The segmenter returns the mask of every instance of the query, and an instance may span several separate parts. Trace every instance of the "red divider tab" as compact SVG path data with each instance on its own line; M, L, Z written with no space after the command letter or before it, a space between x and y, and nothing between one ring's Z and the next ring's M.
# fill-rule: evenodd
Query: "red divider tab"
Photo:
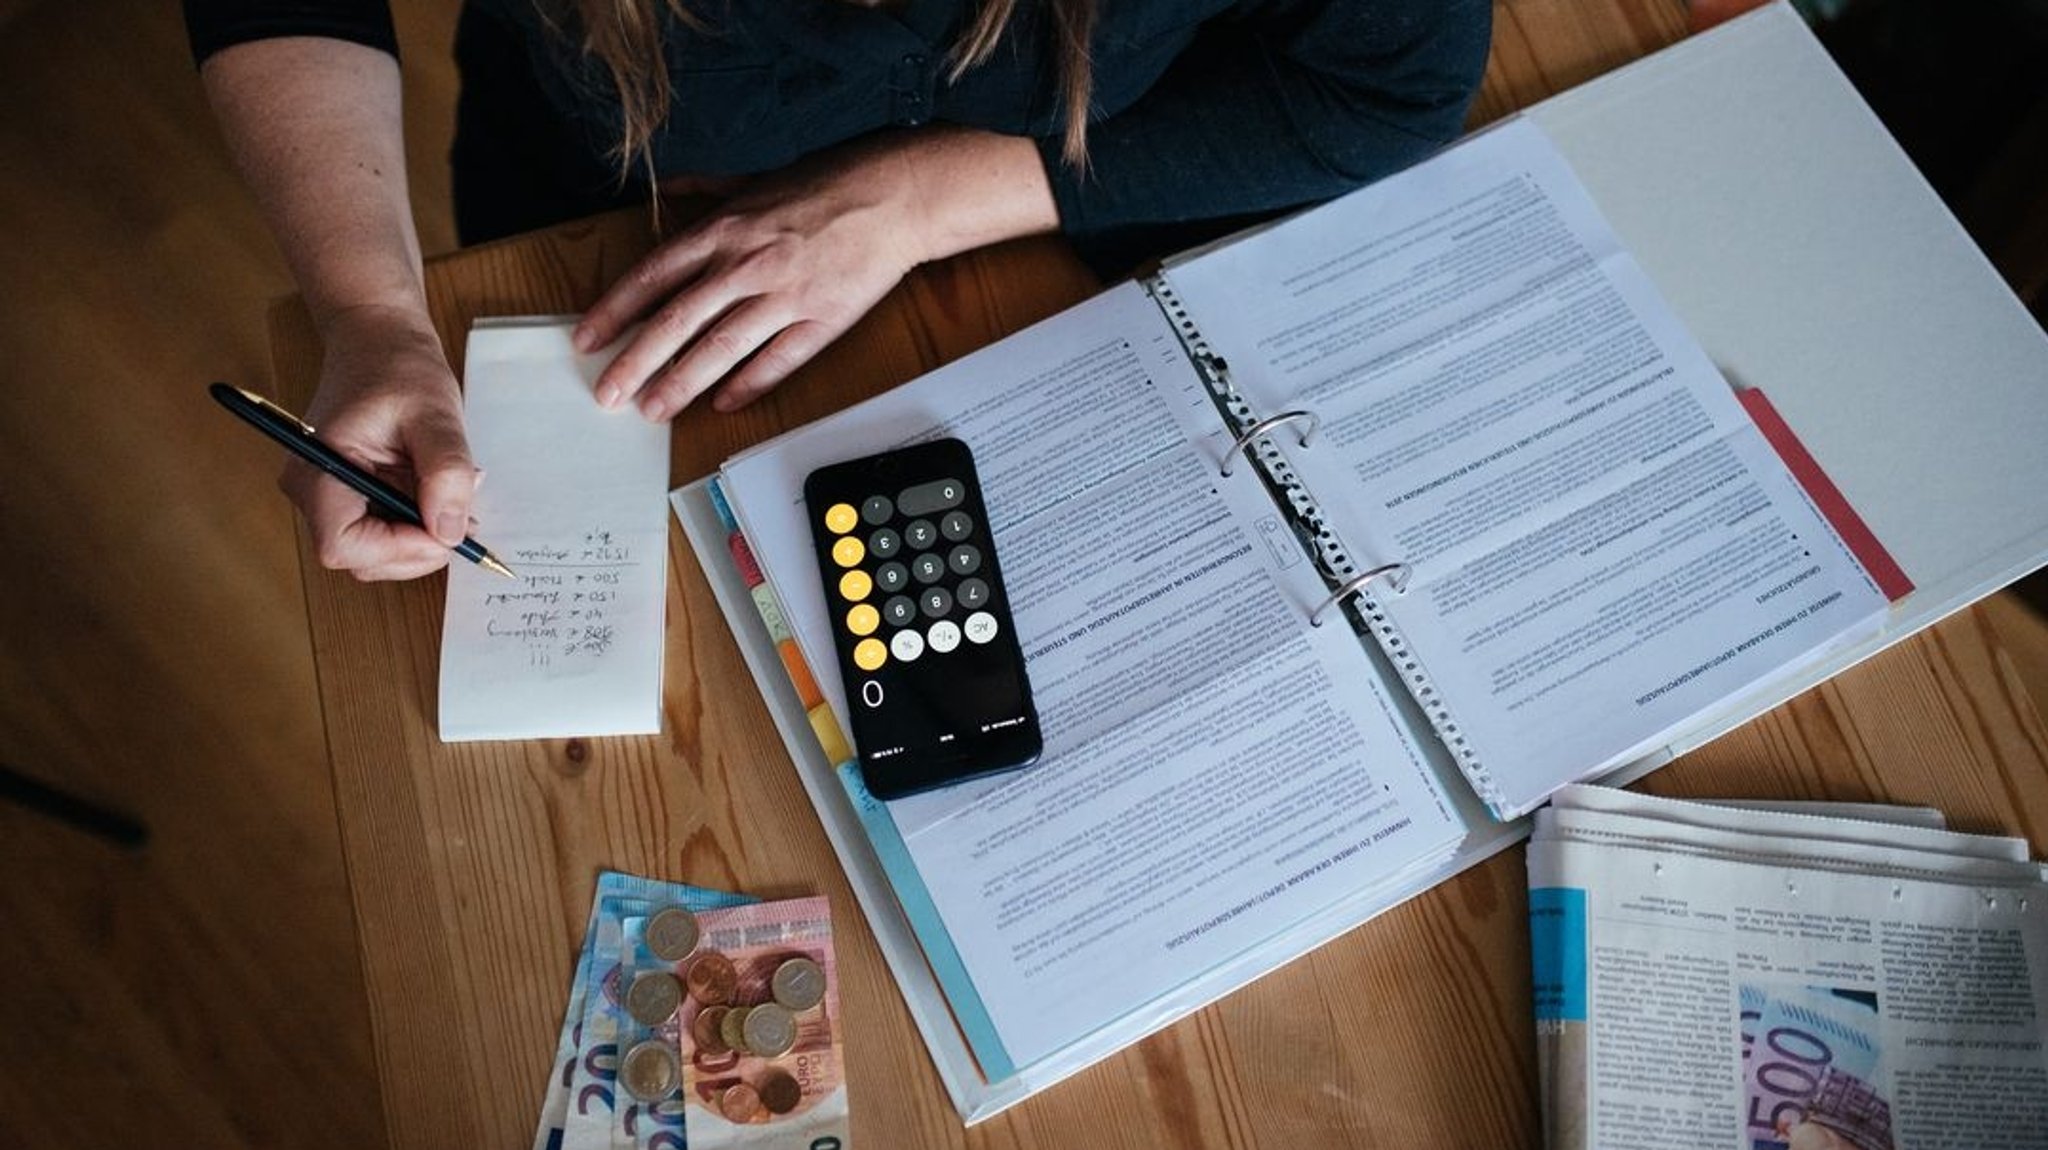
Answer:
M1915 588L1913 583L1814 459L1761 390L1743 388L1736 393L1739 401L1794 477L1889 601L1897 602Z

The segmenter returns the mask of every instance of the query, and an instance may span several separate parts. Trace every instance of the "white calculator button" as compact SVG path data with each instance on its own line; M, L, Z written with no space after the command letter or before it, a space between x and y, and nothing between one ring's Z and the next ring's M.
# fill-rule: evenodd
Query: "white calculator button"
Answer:
M899 661L908 662L915 660L924 652L925 644L923 636L915 630L906 630L896 633L890 640L891 651Z
M991 613L978 611L968 616L964 624L965 637L975 644L984 644L992 640L998 632L998 624L996 619Z
M948 620L942 620L932 625L928 633L931 648L941 654L953 651L961 641L960 627Z

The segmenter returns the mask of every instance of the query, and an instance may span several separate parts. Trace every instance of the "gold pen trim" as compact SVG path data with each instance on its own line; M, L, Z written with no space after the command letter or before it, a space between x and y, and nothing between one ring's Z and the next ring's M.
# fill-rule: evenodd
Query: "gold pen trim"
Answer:
M308 435L315 435L315 427L261 395L235 385L234 390L249 402L275 415L291 422Z

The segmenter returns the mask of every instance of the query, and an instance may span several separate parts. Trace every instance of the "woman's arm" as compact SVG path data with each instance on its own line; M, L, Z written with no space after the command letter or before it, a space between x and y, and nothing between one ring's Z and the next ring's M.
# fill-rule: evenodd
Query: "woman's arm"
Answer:
M369 516L364 499L300 462L289 463L279 483L305 514L322 564L366 579L408 578L439 568L466 532L476 476L463 434L460 393L427 314L419 248L406 189L398 67L388 52L333 38L290 37L233 44L206 57L201 76L231 150L286 257L327 348L320 386L307 417L333 446L360 463L402 480L409 472L430 531Z
M648 419L666 419L723 380L712 405L730 411L766 393L852 325L915 265L1010 238L1055 230L1059 222L1046 174L1032 140L961 127L935 127L874 137L830 150L789 170L747 182L745 191L708 218L657 249L605 293L577 329L578 345L588 351L604 347L644 314L648 322L599 376L598 401L612 407L631 400Z

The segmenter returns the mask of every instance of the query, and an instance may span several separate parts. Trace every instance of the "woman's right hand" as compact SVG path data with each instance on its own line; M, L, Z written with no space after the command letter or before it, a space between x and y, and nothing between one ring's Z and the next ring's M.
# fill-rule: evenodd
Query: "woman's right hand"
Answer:
M435 571L449 563L452 548L470 533L473 494L482 474L471 461L463 428L461 392L426 317L406 308L358 307L328 317L322 328L325 355L320 384L306 418L328 445L401 490L413 493L427 528L372 516L366 498L295 457L287 463L278 484L306 518L317 558L325 568L347 572L364 581L409 579Z

